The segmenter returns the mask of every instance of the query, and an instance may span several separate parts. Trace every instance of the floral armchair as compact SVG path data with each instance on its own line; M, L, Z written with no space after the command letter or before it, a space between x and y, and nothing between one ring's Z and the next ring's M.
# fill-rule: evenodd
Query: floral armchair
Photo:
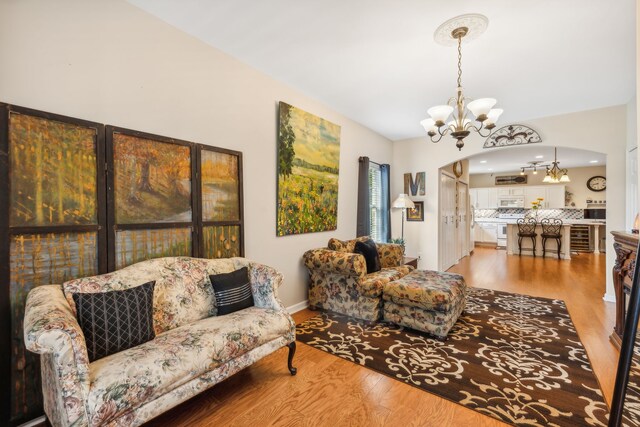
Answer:
M368 239L368 237L360 237L356 239L344 241L333 238L329 240L327 248L309 250L303 255L303 260L310 274L309 289L309 304L312 309L318 308L333 311L369 321L378 321L382 316L382 291L385 284L403 277L415 268L403 264L403 251L401 245L395 244L376 244L382 267L380 271L368 274L364 256L359 254L353 253L356 242Z

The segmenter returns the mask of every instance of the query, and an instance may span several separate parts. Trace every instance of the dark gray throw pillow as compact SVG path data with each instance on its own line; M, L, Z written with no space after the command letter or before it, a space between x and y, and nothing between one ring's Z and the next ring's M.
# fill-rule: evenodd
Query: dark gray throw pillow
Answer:
M354 252L363 255L365 259L367 268L367 272L368 274L382 270L378 252L377 247L374 241L370 239L363 241L356 241Z
M242 309L254 306L254 302L247 267L228 273L219 274L210 276L216 300L217 308L217 314L222 315L229 314Z
M153 296L155 280L130 289L97 293L76 293L72 295L76 307L78 323L84 334L90 362L136 346L154 339L155 335L153 324Z

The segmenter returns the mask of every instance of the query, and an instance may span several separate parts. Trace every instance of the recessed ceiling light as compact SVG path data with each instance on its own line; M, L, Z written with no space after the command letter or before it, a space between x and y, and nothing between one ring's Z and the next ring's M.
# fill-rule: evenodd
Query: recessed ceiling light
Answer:
M592 160L588 162L593 164L595 163L598 163L598 160Z
M487 160L482 160L478 163L484 164L487 163Z
M545 156L541 155L538 155L534 157L537 159L541 159Z
M488 168L488 171L493 171L493 168Z

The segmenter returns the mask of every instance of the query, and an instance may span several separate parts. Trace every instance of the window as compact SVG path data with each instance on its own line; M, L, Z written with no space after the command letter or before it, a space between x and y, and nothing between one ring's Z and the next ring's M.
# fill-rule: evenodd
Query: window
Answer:
M369 164L369 189L370 211L370 235L373 240L377 242L387 242L383 235L383 226L384 216L382 200L382 177L380 165L372 163Z

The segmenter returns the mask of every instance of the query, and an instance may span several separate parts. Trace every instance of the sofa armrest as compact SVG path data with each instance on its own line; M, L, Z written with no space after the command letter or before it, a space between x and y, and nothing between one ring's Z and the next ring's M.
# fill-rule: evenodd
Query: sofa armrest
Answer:
M26 302L24 321L24 338L26 348L30 351L43 355L43 392L46 406L60 419L51 420L56 425L86 424L88 419L88 414L85 404L89 389L89 360L84 335L63 293L61 285L45 285L34 288L29 292Z
M304 264L310 270L323 270L329 272L336 273L348 276L363 277L367 274L367 266L363 255L345 252L341 252L327 249L316 249L307 251L303 256Z
M262 264L250 262L249 274L255 306L262 308L287 311L277 295L277 290L283 282L283 275L273 268Z
M399 266L403 264L404 253L402 245L398 244L386 243L376 243L379 255L382 268L395 267Z

